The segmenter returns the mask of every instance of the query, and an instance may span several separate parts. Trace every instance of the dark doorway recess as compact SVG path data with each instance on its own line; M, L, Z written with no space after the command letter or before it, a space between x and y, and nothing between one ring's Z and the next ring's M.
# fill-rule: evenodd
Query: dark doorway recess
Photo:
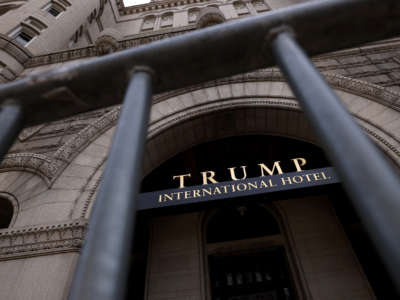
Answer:
M285 237L281 234L279 225L275 218L266 208L258 203L244 203L227 204L215 212L208 221L206 229L206 237L211 297L212 300L292 300L297 299L285 249Z
M209 256L209 262L210 276L213 300L289 300L294 299L293 292L291 286L284 249L283 247L274 247L258 253L244 254L224 256L213 255Z

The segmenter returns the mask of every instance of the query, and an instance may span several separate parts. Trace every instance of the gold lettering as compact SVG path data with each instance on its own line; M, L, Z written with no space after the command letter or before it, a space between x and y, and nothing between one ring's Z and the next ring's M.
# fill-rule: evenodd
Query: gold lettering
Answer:
M221 194L221 192L219 188L217 187L215 187L213 194L214 196L216 193Z
M214 179L215 173L214 171L203 171L205 172L201 172L203 180L203 185L207 185L209 182L212 183L219 183Z
M321 180L320 175L319 173L314 173L312 174L313 176L315 181L317 181Z
M274 184L273 185L272 179L269 179L268 182L270 187L275 187L278 185Z
M243 177L239 179L236 176L235 171L236 167L228 168L229 172L230 170L231 179L235 181L240 180L246 179L247 178L246 167L247 166L241 166L243 174Z
M181 192L174 192L176 193L172 193L177 195L177 200L180 200L180 195L183 193Z
M237 190L240 191L245 191L247 189L247 185L243 183L241 183L237 185Z
M227 187L229 187L229 185L225 185L221 187L224 189L224 193L227 194L228 192Z
M235 185L231 185L232 191L232 192L236 192L236 190Z
M168 200L171 200L172 202L173 198L173 194L175 193L173 193L169 195L168 194L164 194L164 202Z
M263 177L265 176L264 171L265 171L271 176L272 176L275 170L275 168L278 172L278 174L283 174L283 172L280 165L280 161L275 161L273 167L271 171L265 164L260 163L259 165L261 169L261 177Z
M258 188L256 180L254 183L250 183L249 181L248 186L249 190L253 189L251 188L257 189Z
M191 191L185 191L184 194L185 199L192 198L191 195Z
M181 175L173 176L173 180L176 180L174 179L179 178L179 188L183 188L185 187L184 184L184 179L185 177L189 177L190 179L191 175L189 172L189 174L185 174Z
M290 159L294 162L297 172L298 172L302 171L301 166L304 166L306 163L306 159L302 158L293 158L295 159Z
M282 185L286 185L287 182L290 186L292 183L290 177L286 177L286 180L285 178L281 178Z
M303 182L303 177L301 176L293 176L293 177L292 179L294 183L298 184Z
M199 197L201 197L200 192L200 190L196 189L197 190L193 190L193 196L194 198Z
M264 182L266 181L262 180L260 186L260 187L267 188L268 188L268 185Z
M328 179L324 172L321 172L321 174L324 180L327 180Z
M310 181L311 183L312 179L310 179L311 174L304 174L304 175L309 183Z
M208 189L208 190L204 188L203 187L202 192L204 198L205 193L211 196L212 195L211 188Z
M162 194L160 194L158 198L158 202L161 203L162 202L164 202L167 201L162 199Z

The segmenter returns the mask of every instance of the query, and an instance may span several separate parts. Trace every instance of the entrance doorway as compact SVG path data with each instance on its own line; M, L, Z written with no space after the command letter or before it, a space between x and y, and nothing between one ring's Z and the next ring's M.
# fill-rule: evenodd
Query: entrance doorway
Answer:
M280 232L278 224L272 215L263 206L256 204L247 204L245 205L227 205L215 213L209 220L206 232L210 292L212 300L292 300L297 299L294 289L284 245L284 239Z
M213 255L209 255L209 266L213 300L287 300L295 299L292 295L290 282L284 250L282 247L274 247L258 253L248 253L244 254L223 256Z

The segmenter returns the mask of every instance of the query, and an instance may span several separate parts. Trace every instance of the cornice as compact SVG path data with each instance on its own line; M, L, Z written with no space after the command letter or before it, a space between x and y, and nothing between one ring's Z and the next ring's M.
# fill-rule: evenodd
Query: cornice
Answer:
M82 48L71 49L54 53L46 54L33 57L26 61L24 65L25 68L31 68L40 66L71 61L79 59L94 57L99 56L98 50L95 45ZM118 47L117 51L135 47L153 42L159 40L167 38L184 34L195 29L195 26L191 25L192 26L180 27L179 29L175 28L169 29L162 32L156 32L139 34L135 36L135 38L125 40L118 43Z
M73 220L75 221L46 225L42 225L19 228L4 229L0 231L0 261L14 259L69 252L78 252L81 247L87 225L87 221L83 220Z
M44 65L66 62L85 58L96 57L100 55L95 45L82 48L70 49L58 52L31 57L25 60L24 67L29 68L38 67ZM117 51L133 48L159 40L167 38L181 35L196 29L195 24L182 27L165 29L154 32L146 32L135 34L134 37L119 41ZM389 51L398 51L400 48L400 40L389 40L381 42L367 45L362 47L343 50L320 55L312 58L314 61L318 61L330 58L352 55L363 55L373 53L377 53Z

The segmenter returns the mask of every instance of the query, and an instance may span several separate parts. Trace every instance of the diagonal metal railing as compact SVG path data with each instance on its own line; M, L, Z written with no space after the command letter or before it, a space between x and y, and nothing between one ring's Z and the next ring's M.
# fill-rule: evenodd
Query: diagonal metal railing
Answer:
M0 156L4 154L22 127L24 118L26 125L54 120L88 110L120 103L125 93L121 115L95 205L91 216L87 235L71 290L70 300L101 300L122 299L126 287L127 264L135 223L135 202L141 177L141 165L152 92L162 92L278 64L285 74L307 117L313 126L327 155L339 173L356 209L376 246L396 286L400 289L400 180L378 151L363 133L304 53L313 55L356 46L364 43L398 36L400 32L400 0L322 0L294 6L255 17L215 26L180 36L112 54L77 65L69 66L46 73L34 75L0 86L0 99L5 102L0 111ZM51 95L65 89L76 96L68 103L59 103Z

